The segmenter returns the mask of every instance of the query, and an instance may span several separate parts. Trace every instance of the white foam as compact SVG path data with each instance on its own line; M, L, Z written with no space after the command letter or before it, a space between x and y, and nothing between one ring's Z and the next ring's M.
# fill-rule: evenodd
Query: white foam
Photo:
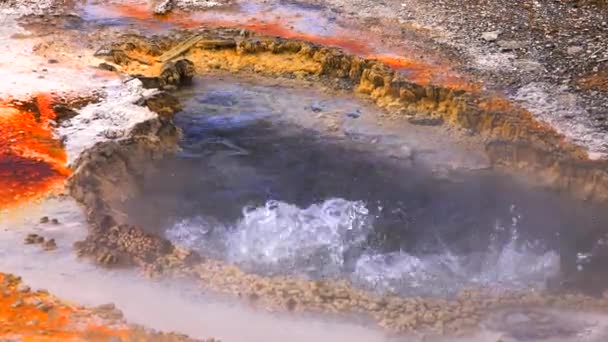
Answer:
M201 217L181 221L166 231L168 239L207 254L211 250L223 249L224 257L232 262L258 270L313 275L350 277L353 282L365 288L381 292L394 292L419 295L447 295L455 293L464 288L483 286L510 289L542 288L548 278L556 276L559 271L559 254L530 244L520 242L517 233L518 218L515 212L512 223L509 227L495 226L496 231L506 230L512 234L508 243L495 241L486 249L463 255L452 253L446 245L442 252L434 254L415 255L402 251L386 253L368 249L363 252L364 245L373 229L373 220L363 202L354 202L341 199L330 199L303 209L280 201L269 201L264 207L244 209L243 218L230 227L216 226L213 221Z
M345 253L350 249L363 244L372 228L368 211L363 202L353 202L342 199L330 199L303 209L280 201L268 201L264 207L244 209L244 217L228 236L228 251L230 260L239 263L246 263L280 265L294 268L303 264L311 265L311 261L318 264L322 273L336 273L344 264Z

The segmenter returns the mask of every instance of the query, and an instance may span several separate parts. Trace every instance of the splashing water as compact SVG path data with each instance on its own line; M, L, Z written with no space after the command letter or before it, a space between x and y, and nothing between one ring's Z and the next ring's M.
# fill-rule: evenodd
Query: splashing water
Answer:
M308 268L309 272L331 275L338 274L345 264L347 252L363 245L372 229L371 218L363 201L352 202L342 199L331 199L304 209L279 201L268 201L263 208L245 208L244 219L238 223L236 229L228 238L229 259L240 264L251 264L259 266L268 265L291 269Z
M506 243L494 237L488 247L465 254L452 253L447 245L442 244L442 252L437 253L415 254L404 251L382 252L370 247L368 242L373 230L374 217L362 201L349 201L342 199L330 199L303 209L287 203L273 200L260 207L247 207L243 209L243 218L229 228L213 220L200 217L180 221L166 231L167 238L207 255L219 256L252 271L267 273L285 273L316 277L344 277L361 287L380 292L391 292L412 295L432 295L441 296L453 294L464 288L486 286L508 289L521 289L531 287L543 287L547 279L555 276L559 271L559 256L556 252L544 250L538 244L522 242L517 231L518 215L514 212L512 224L505 227L497 222L493 235L506 230L511 236Z

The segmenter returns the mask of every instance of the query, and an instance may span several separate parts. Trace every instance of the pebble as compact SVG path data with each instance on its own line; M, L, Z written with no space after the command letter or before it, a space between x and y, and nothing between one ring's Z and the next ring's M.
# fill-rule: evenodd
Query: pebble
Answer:
M45 224L43 223L47 223L49 222L49 218L47 216L43 216L45 217L40 218L40 223Z
M49 240L43 243L43 249L46 251L51 251L57 249L57 245L56 244L55 239L49 239Z
M583 48L579 46L571 46L567 48L567 54L569 55L573 55L578 54L583 51Z
M24 240L24 243L27 244L38 244L44 242L44 238L43 237L36 234L28 234Z
M349 112L347 114L348 117L353 118L355 119L360 117L361 116L361 112L358 108L357 110Z
M502 52L507 52L517 50L519 50L523 48L523 44L518 41L511 40L507 41L499 41L498 44Z
M481 38L487 42L495 42L498 38L499 35L499 31L487 31L489 32L484 32L481 36Z
M321 105L317 102L314 103L310 106L312 107L310 107L313 112L318 113L322 111L322 109Z
M30 291L30 287L27 285L23 284L19 284L16 288L17 291L22 293L26 293Z
M51 220L51 223L55 225L58 225L59 224L59 220L55 218Z
M108 304L103 304L96 307L95 306L95 310L100 311L111 311L115 309L116 308L114 304L112 303L106 303Z
M51 310L53 306L51 304L42 302L44 303L41 303L39 304L35 307L39 310L45 312L47 312Z

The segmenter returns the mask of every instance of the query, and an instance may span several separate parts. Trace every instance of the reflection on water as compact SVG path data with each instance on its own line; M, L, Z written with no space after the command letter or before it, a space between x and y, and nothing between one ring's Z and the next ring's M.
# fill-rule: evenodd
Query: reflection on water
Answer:
M299 274L311 277L345 277L366 288L410 294L449 295L464 287L487 286L510 288L544 287L548 281L558 276L561 265L568 272L568 276L586 274L586 265L577 264L576 253L591 250L606 220L606 214L586 204L572 201L564 196L530 186L492 171L473 171L458 168L435 172L427 158L445 158L436 147L413 145L404 155L405 145L386 145L381 138L361 141L352 139L352 134L327 133L319 122L325 113L347 118L352 132L365 129L365 116L374 115L365 110L362 118L347 115L361 106L356 102L310 97L304 92L287 88L257 86L244 84L215 88L211 86L183 94L187 109L177 117L177 124L184 130L183 151L158 163L154 172L144 179L142 193L127 203L126 208L135 222L167 235L172 240L198 250L203 254L226 259L258 272ZM602 281L593 281L594 291L604 287ZM573 231L589 233L577 235L577 241L570 238ZM428 152L424 158L417 153L423 150Z

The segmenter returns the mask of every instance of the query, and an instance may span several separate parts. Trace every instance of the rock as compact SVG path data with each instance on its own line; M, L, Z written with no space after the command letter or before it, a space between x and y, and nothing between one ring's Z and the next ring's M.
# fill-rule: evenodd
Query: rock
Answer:
M353 118L355 119L360 117L361 116L361 112L360 109L357 109L357 110L349 112L346 115L351 118Z
M162 117L169 118L173 117L173 115L183 109L178 99L174 96L166 92L161 92L150 97L145 100L144 104L152 111L158 114Z
M54 306L48 303L44 303L44 302L37 305L36 308L41 311L46 312L50 311L53 307Z
M55 239L50 239L44 243L43 244L43 249L46 251L51 251L57 249L57 245L56 244Z
M116 70L118 69L114 66L108 63L103 62L98 65L98 68L104 70L114 72L118 71Z
M414 116L416 117L409 118L408 121L409 123L417 125L430 126L435 126L443 124L443 119L440 117L432 117Z
M286 308L290 311L294 311L296 309L297 303L295 299L291 298L289 298L286 303Z
M58 225L60 223L58 219L55 218L50 221L52 223L50 224Z
M523 48L523 44L521 42L512 40L506 41L502 41L502 40L498 42L499 47L502 52L506 52L510 51L519 50Z
M11 303L11 308L18 308L22 306L23 304L24 303L20 300L15 301L12 305Z
M189 60L185 59L181 59L174 62L168 62L164 65L162 70L158 79L160 87L168 85L173 85L177 86L190 84L195 73L195 69L194 64Z
M401 153L401 158L407 159L411 159L413 156L413 150L410 146L406 145L404 145L400 147L399 150Z
M318 113L322 111L322 107L321 107L320 103L316 102L312 104L311 107L310 107L313 112Z
M153 9L154 14L159 15L163 15L167 13L172 10L173 6L173 1L171 0L161 0L156 3L156 4Z
M108 304L103 304L96 307L95 308L96 311L111 311L116 309L116 306L112 303L106 303Z
M484 32L481 36L481 38L487 42L495 42L498 38L499 35L499 31L487 31L489 32Z
M132 77L134 77L141 81L142 82L142 86L146 89L160 88L161 86L159 77L149 77L141 75L135 75Z
M40 223L44 224L49 222L49 218L47 216L43 216L45 217L40 218Z
M36 234L28 234L24 240L24 243L27 244L38 244L44 242L44 238L43 237Z
M22 293L26 293L30 291L30 287L24 284L19 284L16 288L17 291Z
M579 46L572 46L568 47L566 52L567 52L568 55L574 55L578 54L583 51L583 48Z

